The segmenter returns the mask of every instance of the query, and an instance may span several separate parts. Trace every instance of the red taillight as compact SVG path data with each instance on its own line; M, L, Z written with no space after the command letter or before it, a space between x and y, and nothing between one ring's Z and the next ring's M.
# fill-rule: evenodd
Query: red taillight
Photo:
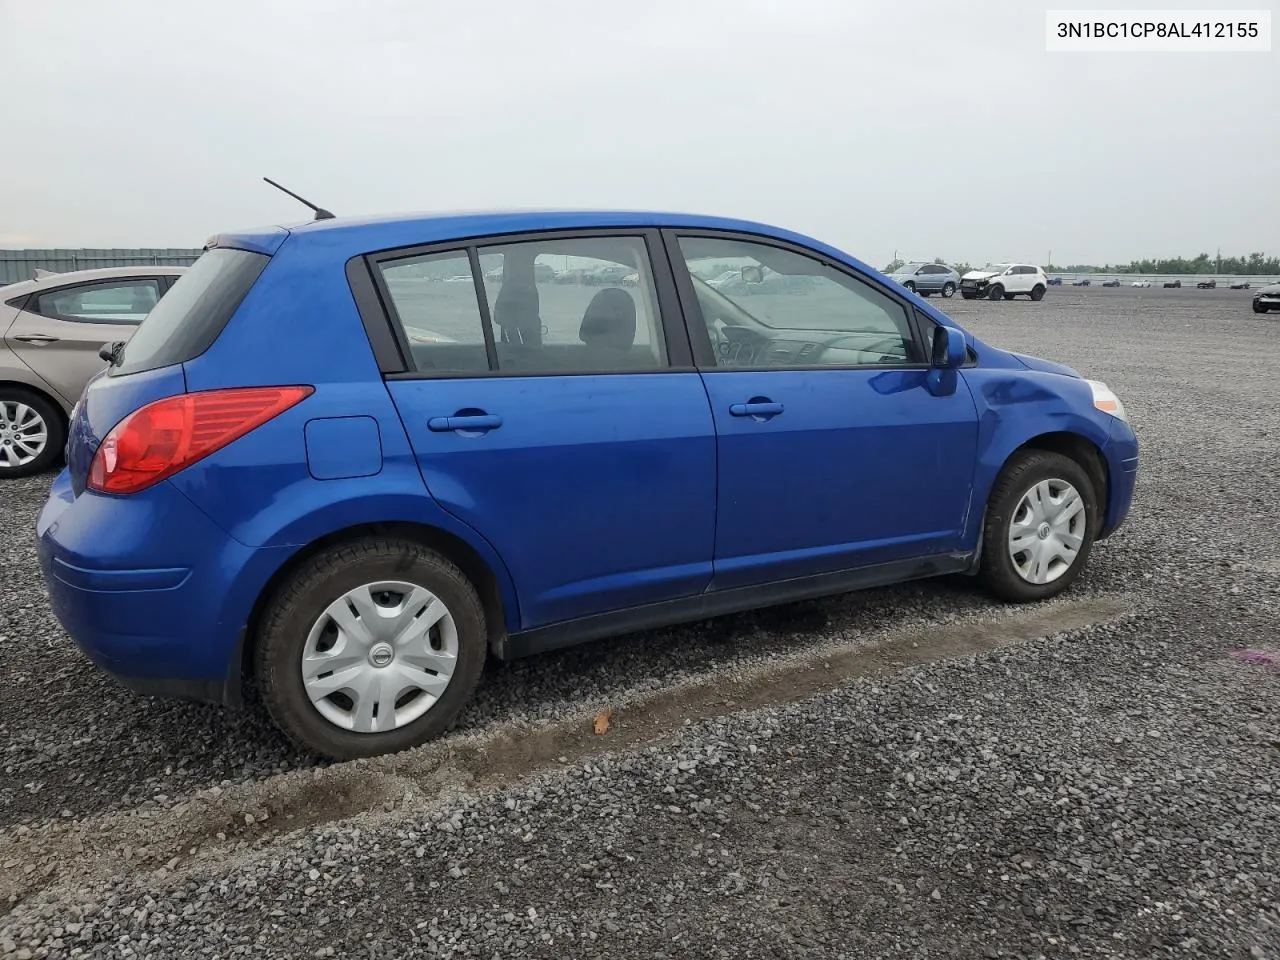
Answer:
M110 431L94 454L87 482L89 489L112 494L132 494L172 475L235 440L301 401L315 390L310 386L283 386L222 389L178 395L153 402L129 414Z

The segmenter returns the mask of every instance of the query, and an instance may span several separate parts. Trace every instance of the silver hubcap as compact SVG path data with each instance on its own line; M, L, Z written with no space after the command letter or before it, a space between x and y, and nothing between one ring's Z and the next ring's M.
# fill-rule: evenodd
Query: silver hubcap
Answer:
M445 692L457 664L458 638L456 625L444 602L424 587L405 582L387 581L366 584L345 593L327 607L310 629L301 659L302 678L307 694L319 713L336 726L361 733L384 733L414 722L429 710Z
M1014 511L1008 534L1008 549L1014 568L1025 581L1039 585L1053 582L1072 568L1083 544L1087 517L1083 499L1073 485L1061 479L1048 479L1038 483L1024 494Z
M14 467L25 466L39 457L45 449L48 441L48 428L42 416L33 408L22 402L0 400L0 467Z

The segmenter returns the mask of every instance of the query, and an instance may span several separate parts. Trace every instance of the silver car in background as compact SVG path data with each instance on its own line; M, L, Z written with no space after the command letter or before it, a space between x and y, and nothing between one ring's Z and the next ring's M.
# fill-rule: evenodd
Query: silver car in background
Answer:
M905 263L888 274L889 278L899 283L907 289L926 297L934 293L939 293L944 297L951 297L959 287L960 277L957 271L943 264L921 262Z
M89 379L106 365L99 352L106 344L129 339L143 318L188 268L180 266L146 266L90 269L59 274L42 274L36 279L0 287L0 480L34 474L50 467L62 455L69 416Z

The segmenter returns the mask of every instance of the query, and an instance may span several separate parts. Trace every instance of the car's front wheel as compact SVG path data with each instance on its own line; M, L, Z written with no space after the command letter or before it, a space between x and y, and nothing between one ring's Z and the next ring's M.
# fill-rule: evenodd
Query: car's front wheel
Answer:
M1260 314L1264 314L1268 311L1268 307L1260 303L1253 303L1253 312Z
M984 529L980 577L989 589L1004 600L1023 602L1047 599L1067 589L1086 565L1098 524L1098 504L1093 484L1085 470L1073 459L1051 451L1027 450L1012 457L1002 470L989 497Z
M917 288L915 283L911 281L906 281L903 285L906 290L910 292L915 293Z
M1037 283L1030 293L1030 299L1034 301L1039 301L1044 297L1046 290L1045 286Z
M38 473L52 466L61 454L65 443L65 427L61 416L52 403L35 393L16 387L0 387L0 480L13 479Z
M1001 300L1004 296L1004 287L996 283L989 288L988 297L991 300Z
M941 293L944 298L949 298L954 295L956 288L954 283L946 282L942 288Z
M396 752L418 745L444 732L469 701L482 673L486 652L486 614L474 587L452 561L412 541L372 537L330 548L307 560L282 586L268 604L256 637L256 675L262 699L276 724L300 746L330 758L341 760Z

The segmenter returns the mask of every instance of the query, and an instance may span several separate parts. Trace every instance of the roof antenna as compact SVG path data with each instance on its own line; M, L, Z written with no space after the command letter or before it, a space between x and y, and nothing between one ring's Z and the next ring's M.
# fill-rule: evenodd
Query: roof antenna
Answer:
M280 184L264 176L263 178L266 182L292 197L311 209L315 212L314 220L332 219L336 216L331 212L308 201L302 197L284 187Z

